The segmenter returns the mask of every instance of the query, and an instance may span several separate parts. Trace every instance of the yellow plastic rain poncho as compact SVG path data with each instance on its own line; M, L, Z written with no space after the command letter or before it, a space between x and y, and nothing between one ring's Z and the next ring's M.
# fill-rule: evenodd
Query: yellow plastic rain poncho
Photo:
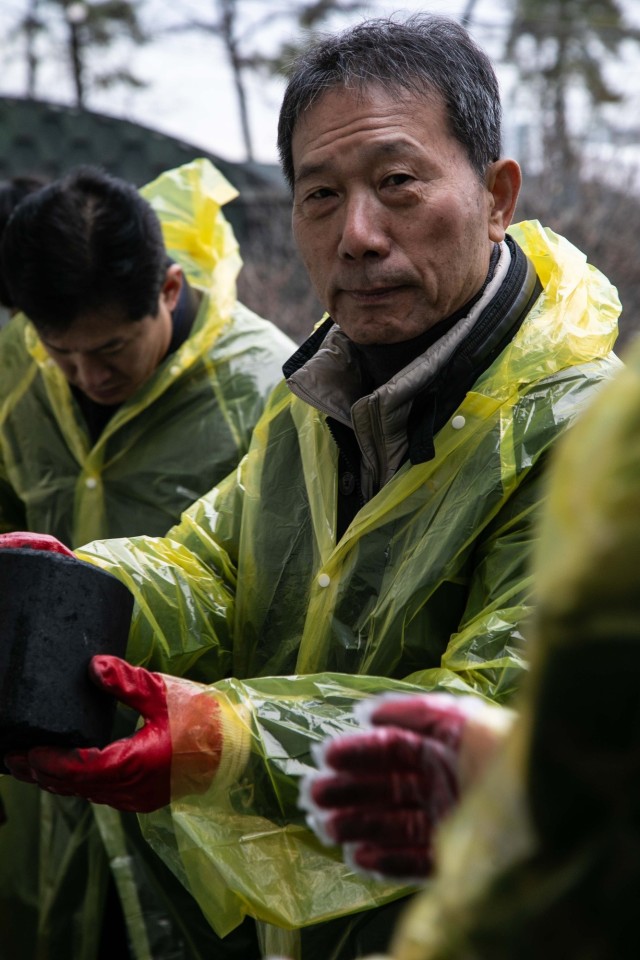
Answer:
M549 492L535 565L536 615L531 627L532 673L520 700L521 718L498 760L441 833L437 879L412 905L394 937L393 960L508 960L544 956L554 960L629 960L638 956L637 901L640 884L640 776L640 702L637 689L640 666L640 347L634 346L627 366L598 398L556 452L549 478Z
M166 538L93 543L79 555L116 573L137 598L127 658L165 672L186 673L209 684L251 747L248 765L236 779L219 775L208 795L186 798L140 820L151 844L190 889L215 930L224 935L248 913L261 920L266 952L309 958L332 957L326 930L336 935L334 924L281 936L282 930L362 911L406 892L370 883L350 873L337 854L321 849L296 812L297 776L307 768L310 745L349 723L353 701L374 691L418 685L480 692L500 700L512 691L522 667L521 634L530 586L525 566L540 492L538 467L550 445L620 363L610 355L619 307L615 290L571 245L532 222L511 231L535 265L544 290L513 340L477 382L457 412L465 417L463 430L447 425L435 437L436 458L420 465L406 465L359 513L341 540L336 544L336 451L323 416L291 394L284 383L275 390L240 469L192 507Z
M165 533L188 505L234 468L248 447L251 432L271 388L282 378L282 365L296 347L286 336L236 301L236 278L241 265L236 239L220 208L237 193L208 161L197 160L160 177L142 190L161 220L168 254L183 267L189 284L203 295L189 338L115 414L93 447L64 375L48 357L32 325L23 317L15 317L0 336L0 530L25 529L50 533L74 547L96 537ZM169 884L171 875L158 882L156 865L137 862L134 875L122 826L127 820L109 809L41 794L8 778L0 778L0 794L7 808L8 824L0 830L0 955L15 960L96 960L109 863L127 916L136 960L152 956L156 960L199 957L194 919ZM181 954L167 929L166 911L189 925L189 935L174 935L192 945ZM152 879L136 890L149 870Z

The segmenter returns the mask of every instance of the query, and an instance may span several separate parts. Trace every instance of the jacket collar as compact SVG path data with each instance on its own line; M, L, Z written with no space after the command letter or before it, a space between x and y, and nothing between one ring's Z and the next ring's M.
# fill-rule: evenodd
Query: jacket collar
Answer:
M347 337L330 319L325 320L283 367L289 388L296 396L355 433L362 456L364 494L373 495L365 477L370 476L374 490L388 481L409 453L413 463L433 457L433 434L438 428L438 411L433 399L444 393L444 409L458 406L475 378L489 365L515 331L526 313L537 280L535 273L519 247L509 237L500 246L500 256L492 278L470 310L424 352L388 381L370 393L366 393L357 352ZM421 416L411 416L413 404L417 399ZM452 371L447 384L443 385L443 373Z

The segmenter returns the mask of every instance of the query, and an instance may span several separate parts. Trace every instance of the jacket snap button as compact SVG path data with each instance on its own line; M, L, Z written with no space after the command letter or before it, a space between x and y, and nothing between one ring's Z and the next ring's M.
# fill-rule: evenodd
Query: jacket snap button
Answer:
M355 478L352 472L344 472L340 478L340 491L342 495L347 496L353 493L355 486Z
M173 376L177 376L180 372L180 366L176 364L175 364L170 367L170 374Z
M457 430L462 429L465 425L466 421L465 417L461 415L458 415L452 418L451 424L452 428Z
M92 490L96 488L97 486L97 481L96 479L92 477L88 477L85 481L85 485L88 489Z
M325 588L329 586L331 581L329 575L325 573L321 573L317 579L318 584L321 588Z

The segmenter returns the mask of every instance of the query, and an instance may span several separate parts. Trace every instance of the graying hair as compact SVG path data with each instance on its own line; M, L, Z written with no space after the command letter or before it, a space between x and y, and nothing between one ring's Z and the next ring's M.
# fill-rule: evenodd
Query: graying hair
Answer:
M293 63L280 111L278 127L278 149L284 176L292 189L294 182L292 151L292 137L300 115L330 89L342 87L363 91L371 85L382 85L387 89L404 90L423 96L438 94L445 104L452 134L465 149L471 164L480 177L484 176L488 165L499 158L501 151L501 108L498 82L491 62L462 25L447 17L425 13L413 15L404 20L381 18L366 21L335 35L327 35L311 44Z

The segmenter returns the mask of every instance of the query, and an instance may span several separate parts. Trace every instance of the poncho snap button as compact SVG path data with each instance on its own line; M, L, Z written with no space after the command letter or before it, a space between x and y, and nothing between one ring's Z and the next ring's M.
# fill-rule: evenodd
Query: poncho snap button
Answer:
M465 425L466 421L465 417L461 415L458 415L452 418L451 424L452 428L457 430L462 429Z
M321 573L318 577L317 581L319 586L322 588L328 587L331 581L329 575L325 573Z
M85 486L89 489L91 490L96 488L97 486L97 480L93 477L88 477L85 481Z
M176 364L175 364L170 367L170 374L173 376L177 376L180 372L180 366Z

